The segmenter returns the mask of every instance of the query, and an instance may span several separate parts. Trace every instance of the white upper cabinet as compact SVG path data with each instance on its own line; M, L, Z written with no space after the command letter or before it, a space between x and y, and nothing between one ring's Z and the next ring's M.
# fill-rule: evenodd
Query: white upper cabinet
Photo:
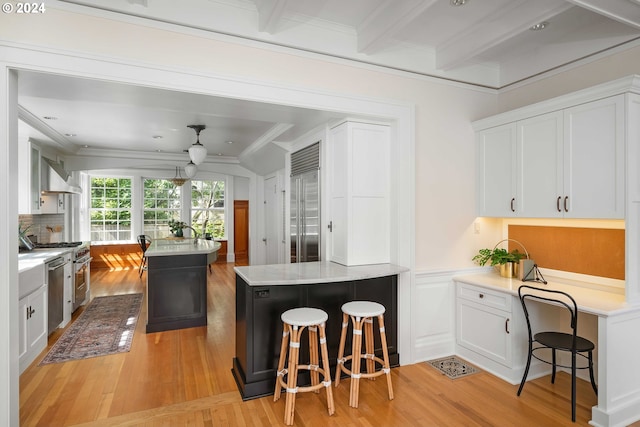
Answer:
M41 204L41 213L46 214L57 214L66 212L66 198L65 194L59 193L61 194L50 194L41 196L42 203Z
M624 95L619 95L564 110L564 188L561 208L567 216L574 218L624 218L625 200L625 181Z
M624 218L624 146L624 95L618 95L478 131L477 135L478 165L478 212L480 216L548 218L594 218L613 219Z
M556 208L557 195L561 194L563 186L562 138L563 132L563 117L562 112L553 112L521 121L517 125L518 166L517 183L517 215L523 217L552 217L562 215Z
M41 214L41 157L40 148L29 141L24 141L20 140L18 152L19 176L19 198L18 205L20 214Z
M390 126L366 123L345 122L330 130L328 149L329 215L330 232L328 236L329 260L345 265L354 265L386 263L390 261Z
M514 122L482 131L477 134L478 164L478 204L480 216L510 217L516 215L516 205L517 201L516 188L516 169L517 165L516 154L516 126Z

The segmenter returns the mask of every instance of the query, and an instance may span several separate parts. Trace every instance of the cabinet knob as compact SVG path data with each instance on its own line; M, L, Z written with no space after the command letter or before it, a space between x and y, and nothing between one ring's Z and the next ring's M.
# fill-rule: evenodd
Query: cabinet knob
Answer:
M484 298L484 294L479 294L479 298L482 299Z

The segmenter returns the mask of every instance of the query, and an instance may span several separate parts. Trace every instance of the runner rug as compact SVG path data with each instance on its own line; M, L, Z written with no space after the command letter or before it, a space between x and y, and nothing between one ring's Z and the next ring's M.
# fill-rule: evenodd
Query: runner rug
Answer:
M86 308L61 336L41 362L40 365L102 356L130 351L132 340L141 306L143 294L125 294L121 295L98 297L94 298Z
M455 379L470 375L481 371L480 370L467 362L454 356L433 360L426 362L451 379Z

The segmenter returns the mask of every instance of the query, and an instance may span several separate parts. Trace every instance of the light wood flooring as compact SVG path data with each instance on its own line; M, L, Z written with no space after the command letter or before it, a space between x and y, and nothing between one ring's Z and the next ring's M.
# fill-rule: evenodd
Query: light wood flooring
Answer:
M234 356L235 280L232 264L215 264L208 283L208 326L146 335L146 299L140 315L130 352L121 354L64 363L37 366L46 351L20 376L20 421L22 426L149 426L283 426L284 399L274 403L271 396L243 402L231 374L232 360ZM577 423L570 421L569 376L561 372L552 386L548 377L528 382L521 397L516 396L517 388L485 372L454 380L448 379L425 362L391 369L395 400L388 401L385 380L362 381L360 388L360 407L355 409L348 407L348 379L334 390L336 413L332 416L327 416L325 394L304 393L298 396L295 408L295 426L556 426L587 425L596 398L588 382L579 381ZM92 275L92 296L145 292L144 279L138 279L137 271L93 270ZM63 331L57 331L49 339L50 347Z

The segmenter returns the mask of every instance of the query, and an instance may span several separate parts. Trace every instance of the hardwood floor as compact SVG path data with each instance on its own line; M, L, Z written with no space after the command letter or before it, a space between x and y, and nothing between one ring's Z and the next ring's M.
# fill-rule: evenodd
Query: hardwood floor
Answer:
M284 399L274 403L271 396L243 402L231 374L232 360L234 356L235 293L235 277L232 264L214 264L208 285L208 326L146 335L146 299L141 312L130 352L71 362L38 366L48 349L20 376L20 420L22 426L258 426L283 425ZM365 381L360 386L360 406L357 410L348 406L348 379L334 390L336 414L327 416L325 394L304 393L298 396L295 408L295 426L553 426L587 425L596 398L588 382L579 381L577 419L575 424L570 421L569 375L559 373L554 386L547 377L531 381L525 386L521 398L516 396L517 388L485 372L452 381L424 362L392 369L395 400L388 401L385 380ZM123 271L93 270L92 275L92 296L144 292L144 277L139 280L137 270ZM48 341L51 346L62 331L56 331Z

